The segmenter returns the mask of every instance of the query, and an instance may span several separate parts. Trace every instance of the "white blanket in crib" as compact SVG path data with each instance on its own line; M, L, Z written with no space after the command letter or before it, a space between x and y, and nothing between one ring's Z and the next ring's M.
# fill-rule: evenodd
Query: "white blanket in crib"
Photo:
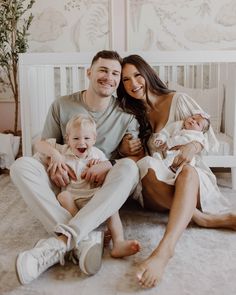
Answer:
M4 134L0 133L0 167L1 169L5 169L5 168L9 169L11 165L14 161L18 151L20 142L20 138L19 136L15 136L12 134Z

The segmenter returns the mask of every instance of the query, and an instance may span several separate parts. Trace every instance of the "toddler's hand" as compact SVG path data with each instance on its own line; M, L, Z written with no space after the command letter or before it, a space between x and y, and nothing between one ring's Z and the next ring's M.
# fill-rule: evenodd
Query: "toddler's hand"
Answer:
M87 164L88 167L90 167L97 164L101 162L101 160L97 159L90 159Z

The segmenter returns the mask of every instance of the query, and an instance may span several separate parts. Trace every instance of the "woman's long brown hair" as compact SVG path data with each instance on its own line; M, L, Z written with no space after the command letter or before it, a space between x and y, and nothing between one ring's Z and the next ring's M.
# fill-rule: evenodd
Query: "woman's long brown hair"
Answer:
M139 136L146 150L148 151L147 143L150 136L152 132L152 129L147 116L147 108L143 100L136 99L129 95L125 90L123 82L121 77L121 81L117 90L117 94L119 103L121 108L126 112L130 113L134 115L138 121L140 125L139 132ZM146 83L146 95L147 103L151 104L148 97L148 90L153 93L158 95L167 94L173 91L168 88L160 79L155 71L141 56L137 55L129 55L123 59L122 68L127 64L134 65L138 71L144 79Z

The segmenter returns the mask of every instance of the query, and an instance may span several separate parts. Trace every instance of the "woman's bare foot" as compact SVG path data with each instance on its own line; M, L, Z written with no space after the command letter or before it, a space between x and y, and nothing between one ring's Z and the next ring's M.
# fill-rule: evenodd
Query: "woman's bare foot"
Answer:
M150 288L154 287L158 284L159 284L161 280L166 266L169 260L172 256L172 252L160 247L160 246L155 250L154 250L150 256L148 258L138 265L138 268L136 272L136 276L140 285L144 288Z
M225 213L217 214L210 214L204 213L198 210L196 210L193 216L193 220L197 225L208 228L223 228L227 229L236 230L236 212Z
M140 243L136 240L122 240L120 241L116 241L118 242L114 243L113 248L111 252L111 256L115 258L121 258L127 256L133 255L140 251L141 247Z

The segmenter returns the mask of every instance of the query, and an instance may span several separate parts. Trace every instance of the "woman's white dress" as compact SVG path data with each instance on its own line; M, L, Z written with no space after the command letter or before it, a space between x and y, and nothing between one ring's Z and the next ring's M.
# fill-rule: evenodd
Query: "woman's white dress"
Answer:
M200 202L202 211L209 213L216 213L228 209L228 203L219 190L217 185L215 176L206 164L202 160L201 156L196 156L195 168L199 176L200 190ZM174 94L172 101L168 120L166 124L185 119L187 117L193 114L194 111L203 109L190 97L186 94L178 92ZM147 174L149 168L154 169L157 179L158 179L173 186L176 178L181 171L179 168L176 174L171 171L164 165L162 160L150 156L146 156L137 162L140 173L140 180ZM208 151L214 151L218 149L218 142L211 127L208 132L205 133L206 139L204 149ZM141 182L140 182L133 197L138 200L143 207L143 200L141 192ZM152 156L156 150L156 148L153 143L153 135L149 138L148 145Z

